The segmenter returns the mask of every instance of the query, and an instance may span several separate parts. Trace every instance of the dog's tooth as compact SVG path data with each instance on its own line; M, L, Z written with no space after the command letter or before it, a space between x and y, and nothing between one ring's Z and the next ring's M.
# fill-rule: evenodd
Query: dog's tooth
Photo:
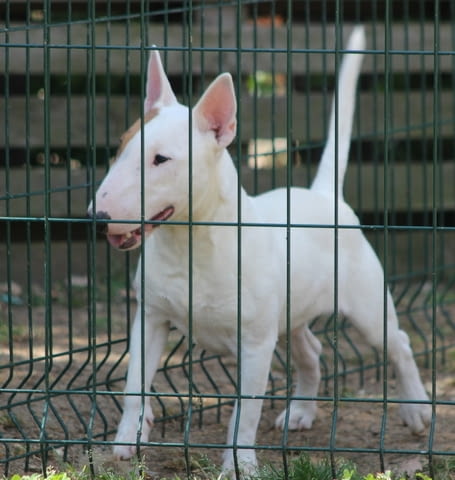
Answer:
M129 232L125 234L126 239L128 239L132 237L132 233L130 232Z

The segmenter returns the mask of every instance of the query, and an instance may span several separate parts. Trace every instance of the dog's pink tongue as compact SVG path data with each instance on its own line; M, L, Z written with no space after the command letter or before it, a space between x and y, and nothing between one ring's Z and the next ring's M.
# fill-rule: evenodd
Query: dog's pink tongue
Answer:
M127 247L129 246L125 247L125 244L128 240L125 235L116 235L108 234L107 237L108 242L115 248L120 249L129 248ZM133 238L134 241L134 237L129 237Z

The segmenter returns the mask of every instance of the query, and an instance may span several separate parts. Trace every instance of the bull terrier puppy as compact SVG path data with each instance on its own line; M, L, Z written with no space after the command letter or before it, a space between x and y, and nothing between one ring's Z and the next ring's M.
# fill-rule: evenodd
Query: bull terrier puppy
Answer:
M320 378L319 358L322 346L307 326L316 316L333 313L336 294L338 311L350 319L367 342L381 351L384 347L384 317L387 323L387 353L394 367L400 399L417 403L401 403L401 418L415 434L421 432L431 419L431 409L413 355L407 334L399 328L395 307L389 291L384 312L384 274L378 258L362 233L357 217L343 198L343 185L351 137L357 83L365 44L363 27L356 27L352 34L340 70L337 97L332 106L328 138L316 176L310 188L281 188L253 197L238 187L238 175L227 149L236 134L236 98L231 77L227 72L216 78L191 110L177 101L164 71L157 50L151 51L148 67L144 115L123 136L116 160L102 182L88 211L91 218L96 217L110 244L123 251L134 249L144 243L135 281L139 303L130 338L130 356L125 393L124 410L115 441L114 454L121 459L128 459L136 453L138 442L147 443L154 418L148 398L141 398L141 384L150 387L166 344L170 324L188 336L191 321L191 339L212 352L229 353L241 359L237 401L229 426L223 467L226 472L251 472L257 465L254 443L273 352L279 337L286 334L288 314L291 323L289 335L296 377L295 398L275 422L279 428L306 429L311 427L317 411L316 400ZM335 239L334 222L339 225Z

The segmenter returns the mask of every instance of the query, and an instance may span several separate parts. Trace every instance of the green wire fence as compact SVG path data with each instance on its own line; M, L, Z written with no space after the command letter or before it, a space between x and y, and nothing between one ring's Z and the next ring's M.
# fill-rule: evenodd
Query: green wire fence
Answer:
M431 466L439 456L455 455L455 439L449 424L455 424L455 389L451 380L455 366L455 118L455 7L452 1L405 0L401 2L368 0L269 0L57 1L7 0L0 5L0 91L0 464L5 473L40 470L56 462L97 463L96 453L110 450L121 413L129 330L136 304L131 281L138 255L113 252L84 213L116 150L119 136L140 115L145 83L145 63L150 45L158 45L173 89L184 104L194 104L210 81L223 70L233 73L239 102L238 135L231 152L243 185L251 195L279 186L310 185L324 144L340 49L355 23L366 25L368 45L359 85L356 118L345 190L347 200L359 216L363 230L381 258L403 327L408 332L434 408L434 421L425 437L413 439L365 422L359 412L365 409L384 416L384 381L393 385L393 376L384 379L383 354L364 345L346 318L335 326L332 317L314 319L313 330L325 346L322 357L323 381L318 399L323 412L312 433L272 434L266 419L255 447L267 459L286 469L287 454L305 451L315 455L350 456L380 470L400 458L417 457ZM154 472L165 474L172 467L165 460L177 450L189 458L195 452L204 452L216 462L226 434L217 427L225 422L236 397L237 374L234 361L200 350L174 331L151 391L157 424L144 458ZM275 416L290 396L291 371L286 347L277 347L262 417ZM353 414L351 428L336 427L330 412L334 410L340 416Z

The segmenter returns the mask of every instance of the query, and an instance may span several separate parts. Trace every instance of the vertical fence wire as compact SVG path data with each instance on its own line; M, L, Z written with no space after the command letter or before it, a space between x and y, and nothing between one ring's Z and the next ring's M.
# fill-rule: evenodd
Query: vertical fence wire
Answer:
M27 221L26 232L27 251L26 256L27 260L26 287L26 298L28 310L27 312L28 328L28 350L29 358L33 358L34 354L34 347L33 343L34 333L32 307L32 282L31 261L32 257L31 250L31 223ZM30 90L30 76L27 70L26 81L26 90L27 94L25 99L26 111L29 111L30 105L30 97L28 93ZM18 385L18 389L26 386L33 373L33 364L30 364L26 375L24 375L23 381ZM26 136L26 151L29 161L29 147L30 121L27 117L25 120ZM31 189L31 170L27 164L26 173L26 187L28 193ZM31 210L31 200L28 196L26 204L26 216L30 218ZM26 49L26 68L28 71L30 64L30 50ZM27 29L26 39L26 43L29 44L29 33ZM30 453L30 446L27 444L26 453ZM28 469L28 456L24 465ZM7 272L8 281L11 277L11 272ZM5 168L9 169L8 163L6 163ZM6 72L9 70L8 65L6 65ZM5 147L8 148L7 139ZM8 255L7 265L10 261ZM4 98L9 98L6 94ZM30 24L28 20L27 27Z
M109 118L110 112L110 100L112 93L111 76L107 73L111 71L112 60L110 47L111 43L111 24L109 20L106 26L105 42L107 47L106 51L105 66L105 70L106 74L104 98L105 102L104 114L106 118ZM114 274L110 259L110 249L106 247L106 277L103 281L106 288L106 312L107 318L112 318L112 305L114 298L112 290L112 283L110 280ZM107 346L102 360L98 365L98 370L108 363L113 351L112 347L113 339L113 326L111 322L107 322L106 328ZM110 148L111 128L110 122L106 122L104 130L105 142L105 147L102 154L105 160L104 163L108 162L111 156ZM112 18L112 6L110 1L106 6L106 15L108 19ZM107 421L103 413L102 409L98 409L98 413L105 425ZM106 383L109 384L108 378L110 374L108 370L106 377ZM106 439L106 434L103 439Z
M5 142L4 168L6 169L4 179L4 183L3 187L6 193L10 191L10 178L9 174L10 170L9 141L9 101L9 77L5 75L4 88L5 107L3 114L3 126ZM7 372L2 383L2 388L8 387L14 374L14 357L13 326L13 314L9 308L6 320L8 327L8 354L6 362L10 365L6 368ZM11 294L11 262L9 252L6 258L6 294L9 298ZM9 41L10 6L6 4L5 13L5 44ZM5 225L5 239L8 251L11 244L11 227L8 221ZM6 72L9 70L10 62L10 54L6 47L4 59L4 68ZM5 213L6 217L10 217L10 201L8 195L5 195ZM12 455L9 445L7 443L3 445L4 456L7 458ZM14 416L12 416L13 424L18 425ZM7 463L4 470L8 471L9 466Z
M333 256L333 321L332 341L333 355L333 394L330 438L329 442L330 456L333 477L336 478L336 460L335 456L336 448L336 436L338 417L340 394L340 385L338 381L339 363L338 351L339 341L339 322L341 315L338 296L339 288L339 205L339 160L338 156L339 152L339 100L341 93L338 89L338 81L340 70L342 25L341 20L341 5L339 0L337 0L335 7L335 40L333 53L334 55L334 73L335 79L334 83L333 104L334 126L334 172L333 225Z
M130 348L140 348L140 392L130 392L139 395L140 405L135 442L136 450L136 459L140 462L142 437L142 429L146 428L145 412L146 408L145 403L150 401L148 394L150 387L145 373L148 369L146 362L149 357L148 350L152 347L147 344L150 334L146 310L146 259L145 242L141 242L140 249L140 257L138 265L140 269L140 274L136 281L139 282L138 290L139 295L137 299L139 311L136 312L134 323L140 321L140 339L137 338L137 328L133 327L135 330L134 339L139 341L139 346L134 343L130 343ZM140 77L139 81L140 87L140 102L139 107L140 129L140 226L142 239L144 237L145 221L148 220L145 216L146 201L145 196L147 154L145 146L145 101L148 100L148 88L147 49L146 51L147 43L145 17L145 6L143 1L140 5L139 34L139 67ZM132 374L128 371L128 375Z
M385 435L387 426L388 412L388 366L387 362L388 354L388 339L387 316L388 312L387 295L387 281L389 269L389 211L390 207L389 192L389 167L390 163L389 152L390 133L392 124L391 115L391 81L392 65L391 24L391 4L390 0L386 0L385 8L384 63L384 81L385 85L384 90L384 122L383 126L384 132L384 174L383 178L384 186L384 198L382 208L384 213L383 228L384 260L384 282L382 286L383 304L383 356L382 407L382 413L380 435L379 458L381 471L385 471Z
M44 156L45 160L44 179L44 217L43 221L44 227L44 270L45 300L45 331L44 335L45 349L44 376L44 404L40 424L39 442L41 453L43 472L47 469L48 456L47 427L51 407L50 374L53 367L53 346L52 323L52 301L51 297L52 285L52 277L51 264L52 260L51 245L51 202L50 195L51 187L50 168L49 161L45 161L50 158L50 110L50 39L51 15L50 2L47 0L45 5L44 14L43 43L44 97Z
M193 403L194 389L193 376L194 372L193 368L194 350L193 352L194 338L194 229L193 220L194 216L193 183L194 160L193 155L193 121L192 108L188 108L188 115L188 209L189 213L188 220L188 356L189 360L188 371L188 403L184 427L184 439L183 437L185 461L187 474L189 476L191 472L191 460L189 446L190 440L191 426L193 418ZM194 53L193 46L193 0L188 0L188 12L186 16L186 32L185 44L187 44L187 50L184 57L188 59L188 82L187 86L188 90L188 98L191 102L193 98L193 57Z
M242 220L242 201L241 197L242 183L242 175L239 173L236 192L237 198L237 223L236 227L237 231L237 260L236 264L237 284L237 310L236 361L237 365L236 380L236 397L234 409L235 417L231 418L229 428L232 432L229 436L228 441L232 439L232 451L234 466L233 464L236 477L240 476L240 466L238 460L238 434L240 423L240 417L243 406L242 397L243 390L242 385L243 372L242 371L242 326L241 322L242 316L242 232L241 224ZM243 48L241 31L242 13L242 1L236 0L236 36L235 40L236 66L237 68L236 75L237 80L236 89L237 96L241 91L241 84L242 46ZM238 128L240 132L243 127L242 120L243 106L239 102L237 112ZM238 167L240 167L241 151L240 144L237 145L237 155Z
M437 298L436 294L439 276L438 247L439 247L438 222L440 201L439 194L440 187L439 182L439 125L437 119L439 119L440 99L439 95L440 77L440 38L439 23L440 19L439 8L439 0L434 1L434 27L433 38L434 48L432 53L433 67L433 115L434 119L433 124L433 140L432 163L433 172L432 191L432 247L431 251L432 271L431 287L432 291L431 310L432 314L431 339L431 364L432 368L430 397L432 404L432 416L428 440L428 457L430 469L430 474L434 477L433 447L436 423L436 373L437 369L436 356L436 338Z
M282 462L284 474L286 478L289 476L289 468L287 456L288 435L288 431L292 391L292 384L291 361L292 353L291 332L292 328L291 323L292 308L291 299L291 278L292 220L291 213L292 209L291 200L292 172L293 115L292 74L292 62L295 56L293 54L293 42L292 21L293 17L292 2L288 0L287 5L287 17L286 24L287 28L286 37L286 71L287 75L286 88L286 142L287 146L286 165L286 298L286 307L285 311L286 319L286 337L285 341L286 353L285 362L286 368L285 375L286 409L283 426L282 441Z
M88 356L90 360L91 379L87 387L87 399L90 403L89 415L87 420L86 443L87 453L91 475L93 476L95 472L93 453L93 444L94 422L97 406L97 364L98 360L97 341L97 313L96 309L97 285L100 279L96 272L95 263L96 253L93 248L90 260L92 264L92 286L90 298L91 304L91 310L89 318L88 341L89 349ZM90 47L87 51L87 62L88 70L87 74L88 114L87 123L89 147L92 153L91 160L95 166L97 162L97 152L96 148L98 131L97 124L96 99L97 93L96 88L97 66L97 42L99 41L96 29L96 2L92 1L87 4L87 10L89 21L87 30L88 40ZM95 230L93 233L93 241L95 242Z
M66 63L67 81L65 95L66 109L67 109L65 121L67 126L66 133L66 158L72 158L71 151L71 143L72 120L71 114L72 110L72 100L71 91L72 87L71 50L65 51L66 57ZM74 294L72 278L73 250L72 240L73 228L72 223L68 223L66 227L66 246L67 250L66 259L66 266L67 270L66 274L67 294L66 300L68 305L72 305L72 299ZM73 325L73 308L68 308L68 361L60 376L63 379L66 373L70 371L73 366L74 336L75 332ZM73 217L72 198L72 186L73 182L71 172L71 162L67 162L66 169L66 183L69 187L66 193L66 208L69 218ZM68 9L68 23L66 26L66 40L67 44L71 44L71 7L69 4ZM67 462L68 449L66 445L63 450L63 460ZM65 432L65 440L70 437L69 432ZM31 287L31 278L29 286ZM30 91L29 87L26 91ZM26 191L30 191L29 187ZM31 215L28 211L27 215Z

